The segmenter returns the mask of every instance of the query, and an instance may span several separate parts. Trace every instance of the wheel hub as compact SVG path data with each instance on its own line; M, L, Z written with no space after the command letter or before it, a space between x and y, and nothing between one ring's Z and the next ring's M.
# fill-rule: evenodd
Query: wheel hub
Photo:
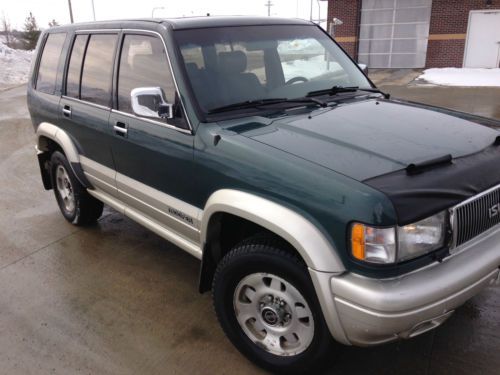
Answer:
M261 302L260 306L262 321L272 327L278 326L282 326L289 322L291 318L291 313L290 315L289 309L285 301L280 299L279 297L274 297L270 295L265 297L265 302Z
M65 168L61 165L59 165L56 170L56 187L62 202L62 206L64 210L70 213L74 211L75 207L75 199L72 186L69 177L68 173Z
M310 309L305 299L297 289L289 282L275 275L264 273L256 273L245 276L235 288L233 303L237 320L242 330L255 344L269 352L281 356L297 355L307 349L313 339L314 331L314 320Z
M261 315L265 323L272 326L275 326L281 323L281 317L279 316L279 312L275 310L271 307L265 307L262 311Z

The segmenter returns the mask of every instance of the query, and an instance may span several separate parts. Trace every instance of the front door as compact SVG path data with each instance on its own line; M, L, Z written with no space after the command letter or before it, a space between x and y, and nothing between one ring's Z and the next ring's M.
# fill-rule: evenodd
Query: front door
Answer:
M194 241L198 240L198 209L187 202L192 185L193 137L179 103L175 108L175 118L167 120L154 117L142 117L134 114L131 102L131 91L137 88L160 87L168 103L175 103L177 95L163 41L156 33L124 33L121 45L117 83L116 109L111 112L110 125L114 132L112 147L112 152L116 168L116 181L119 198L131 209L137 211L158 223Z
M470 68L496 68L500 67L500 10L494 10L490 11L471 11L469 18L469 26L467 35L466 50L464 61L464 66Z

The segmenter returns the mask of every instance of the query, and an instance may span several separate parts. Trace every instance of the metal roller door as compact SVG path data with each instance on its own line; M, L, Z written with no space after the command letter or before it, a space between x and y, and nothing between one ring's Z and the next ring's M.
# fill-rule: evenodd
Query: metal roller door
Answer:
M425 66L431 11L432 0L362 0L359 46L359 62L366 64L372 68L421 68Z

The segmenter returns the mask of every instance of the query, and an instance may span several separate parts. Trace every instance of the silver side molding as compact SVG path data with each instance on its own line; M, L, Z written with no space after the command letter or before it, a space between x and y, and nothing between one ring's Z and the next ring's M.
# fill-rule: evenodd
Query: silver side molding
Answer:
M94 188L113 197L116 201L135 212L140 213L145 217L176 233L190 241L199 244L200 238L200 217L203 213L200 209L174 197L136 180L119 173L114 170L81 155L80 160L85 176L92 184Z
M182 236L153 219L147 216L140 211L124 204L119 200L112 196L98 189L88 190L91 195L128 217L165 239L171 242L200 260L202 256L202 250L198 244Z
M117 190L115 181L116 175L115 170L105 166L90 159L80 154L80 163L86 178L89 180L94 188L98 188L110 194L115 195L117 194Z
M255 223L271 231L289 242L299 253L310 268L317 271L335 273L341 273L345 271L344 265L332 245L315 225L294 211L264 198L241 191L227 189L223 189L212 194L206 203L201 223L201 242L203 246L206 242L209 223L212 215L219 212L223 212L235 215Z

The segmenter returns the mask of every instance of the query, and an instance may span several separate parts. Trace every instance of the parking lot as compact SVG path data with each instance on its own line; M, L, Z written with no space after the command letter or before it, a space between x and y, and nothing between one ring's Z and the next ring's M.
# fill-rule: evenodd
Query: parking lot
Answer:
M107 208L96 226L79 229L66 222L59 211L52 192L43 190L34 149L34 134L26 107L25 86L20 86L0 92L0 374L158 374L171 373L194 374L254 374L262 372L239 354L226 339L215 318L209 294L199 295L197 288L199 261L123 216ZM500 285L494 285L463 306L440 328L411 340L374 348L339 347L328 373L373 374L499 374L500 359ZM382 88L396 96L500 119L500 88L454 88L393 85L389 82Z

